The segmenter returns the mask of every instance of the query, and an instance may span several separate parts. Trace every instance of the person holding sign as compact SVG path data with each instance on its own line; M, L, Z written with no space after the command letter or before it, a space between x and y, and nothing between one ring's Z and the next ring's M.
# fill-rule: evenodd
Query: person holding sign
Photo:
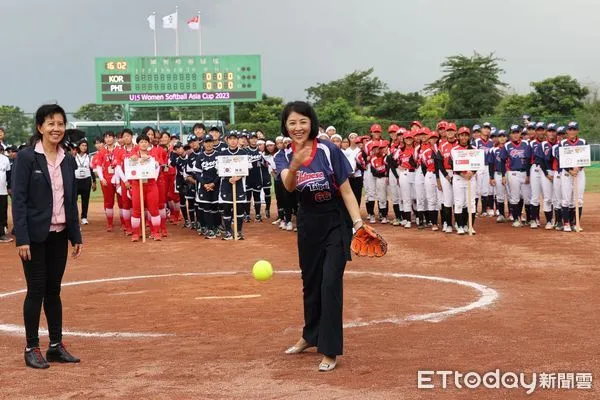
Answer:
M81 225L87 225L88 223L87 217L91 190L96 191L96 179L91 166L91 160L88 153L88 142L83 138L77 145L77 153L75 156L77 167L75 174L77 181L77 197L81 196L82 207L81 208Z
M571 168L563 168L561 180L562 199L563 229L566 232L571 232L573 227L576 223L576 212L575 207L578 207L579 218L581 217L583 209L583 196L585 189L586 179L583 167L573 167ZM567 126L567 138L562 140L560 144L561 147L584 146L588 143L583 139L579 138L579 127L577 122L571 121ZM574 197L573 187L577 186L577 198Z
M131 179L125 183L131 191L132 197L132 213L131 222L133 233L132 238L132 242L138 242L141 234L141 214L144 210L141 209L140 185L143 185L144 204L150 215L151 223L151 236L156 241L161 241L160 228L161 221L159 212L157 179L149 179L145 182L139 179ZM156 171L156 176L158 176L159 165L151 155L150 150L150 140L147 135L143 134L137 137L138 149L128 157L132 161L136 161L142 163L154 163L154 167Z
M306 102L296 101L286 105L282 113L281 130L284 135L293 138L291 160L283 153L278 153L275 160L286 191L298 193L300 205L298 215L298 249L303 286L304 316L305 323L301 339L297 343L286 350L285 354L298 354L315 345L324 356L319 366L319 371L332 371L337 365L337 356L343 353L342 310L343 303L342 280L347 260L351 260L350 249L360 255L383 256L387 250L387 245L373 229L363 224L357 202L348 180L352 170L348 161L340 149L331 142L318 140L318 119L312 107ZM352 235L353 226L356 232L353 240Z
M552 146L551 166L553 175L552 186L552 193L553 191L552 201L554 210L555 224L554 229L562 232L564 228L563 224L562 205L562 191L561 180L562 170L559 165L559 153L560 145L566 134L566 130L565 126L558 126L557 131L557 140Z
M512 227L522 227L520 219L525 196L527 196L527 191L525 186L529 184L530 168L530 163L532 155L530 146L521 139L521 128L517 125L512 125L510 129L510 140L500 151L500 161L499 165L503 185L508 185L509 207L513 220Z
M245 177L222 177L220 181L219 190L219 202L222 206L223 218L223 222L225 230L222 240L234 240L232 225L234 197L233 196L233 185L236 185L236 205L238 240L244 240L244 236L242 232L246 199ZM238 148L239 143L237 134L231 132L226 136L227 148L219 153L217 157L224 156L247 155L246 150Z
M465 233L474 234L476 233L473 227L475 219L476 202L475 204L476 184L475 171L458 171L453 161L453 177L452 181L454 204L455 220L458 226L457 231L458 235L464 235ZM463 150L470 150L474 148L471 143L471 134L469 128L463 126L458 131L458 144L452 149L451 153L452 161L457 159L456 151ZM470 229L468 222L468 214L470 210L472 221Z
M218 208L219 198L219 185L220 181L217 170L217 153L213 147L219 143L210 134L206 134L204 138L204 151L196 158L194 166L195 178L198 188L198 202L203 212L206 228L205 239L216 239L217 228L220 224L220 217Z

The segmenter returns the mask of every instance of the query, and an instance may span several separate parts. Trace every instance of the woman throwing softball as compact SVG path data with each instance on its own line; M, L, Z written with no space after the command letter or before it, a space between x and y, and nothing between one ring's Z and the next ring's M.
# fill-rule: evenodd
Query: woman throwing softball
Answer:
M387 248L386 242L369 227L363 224L358 205L348 180L351 170L349 163L339 148L330 142L317 139L319 121L310 104L298 101L287 104L282 113L281 132L292 139L292 156L288 159L282 151L275 158L277 169L281 171L283 185L288 192L297 191L300 205L298 215L298 242L299 262L302 273L304 312L305 323L301 339L293 346L286 350L286 354L296 354L314 346L324 355L318 371L331 371L336 367L338 355L342 354L343 345L342 328L342 280L346 262L351 259L350 249L361 255L384 255ZM357 231L352 239L352 227Z

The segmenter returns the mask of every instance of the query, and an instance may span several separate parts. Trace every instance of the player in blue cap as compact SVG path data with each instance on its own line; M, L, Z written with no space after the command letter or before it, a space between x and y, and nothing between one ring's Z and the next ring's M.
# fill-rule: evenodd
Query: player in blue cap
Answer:
M478 197L481 196L481 206L482 216L494 216L493 207L494 209L493 192L490 187L489 162L488 153L493 147L493 142L490 137L492 126L490 122L485 122L480 130L480 137L474 140L474 147L478 149L483 149L485 152L485 162L486 168L481 170L477 171L476 175L477 183L477 194L479 195L476 199L476 210L478 203Z
M583 207L583 195L585 188L586 179L583 167L577 167L573 168L568 168L564 169L561 178L562 204L563 223L564 225L563 231L570 232L575 222L575 207L579 207L579 214L581 218ZM577 122L571 120L566 127L567 137L560 142L560 147L582 146L588 143L583 139L579 138L579 126ZM574 198L573 189L574 183L577 178L578 190L577 198Z
M544 122L536 122L535 127L534 136L530 138L530 145L532 153L532 160L530 174L530 180L531 194L528 220L532 229L537 229L539 221L540 196L544 196L544 212L551 212L551 185L546 175L547 166L546 165L546 154L544 154L544 149L542 145L546 138L546 128ZM549 147L547 146L544 148L549 151Z
M557 138L556 142L552 147L552 161L551 165L554 177L553 182L553 199L552 199L554 211L555 223L554 228L559 231L563 231L562 202L562 191L561 180L562 170L559 166L559 152L560 144L565 137L566 133L566 129L565 126L558 126L556 130L557 132Z
M506 161L501 158L501 151L505 146L507 139L507 135L505 130L499 130L496 134L498 139L496 144L490 151L488 155L489 159L490 184L494 189L496 201L497 222L501 223L506 221L505 204L507 193L506 185L502 182L502 163Z

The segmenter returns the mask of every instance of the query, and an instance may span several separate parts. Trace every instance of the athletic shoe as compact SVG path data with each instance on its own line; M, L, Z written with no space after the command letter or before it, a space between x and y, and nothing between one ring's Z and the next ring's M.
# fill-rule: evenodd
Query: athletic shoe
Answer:
M271 210L267 209L265 211L265 217L266 219L270 219L270 211Z
M133 234L131 240L133 242L138 242L140 239L139 235L135 234Z
M256 222L262 222L262 217L259 213L259 215L256 215L255 218Z
M462 227L458 227L457 232L458 235L464 235L465 233L465 232Z
M8 243L13 241L14 240L10 237L6 235L1 235L0 238L0 243Z
M566 232L572 232L572 231L571 227L569 223L565 223L564 226L563 231Z
M417 226L418 230L423 230L425 227L425 225L423 224L418 224Z
M369 218L369 222L372 224L376 223L376 219L374 215L371 215L367 218Z
M287 229L286 228L286 224L287 225L285 221L283 220L281 220L279 224L279 228L283 230Z
M165 231L161 231L161 236L162 238L166 238L168 237L168 233Z
M86 218L82 218L81 221L81 225L88 225L89 223L87 219Z
M453 229L452 226L446 226L446 228L444 230L445 233L449 233L449 234L453 233Z
M25 364L29 367L36 369L45 369L49 368L49 365L42 355L39 347L36 347L24 352L24 356Z
M245 222L249 223L251 222L251 218L250 215L246 215L244 219Z
M404 227L407 223L409 221L403 220L400 221L400 226Z
M225 232L222 238L222 240L228 240L226 241L232 240L234 239L232 233L230 232Z
M205 235L205 239L216 239L216 235L214 231L212 230L208 230Z
M495 213L496 216L499 216L500 214L499 210L496 210Z
M73 356L68 352L62 343L57 344L59 345L49 347L46 353L46 358L48 362L71 363L79 363L80 359Z
M293 230L293 232L297 232L298 231L297 227L294 227Z
M531 220L530 227L532 229L537 229L538 227L537 221L533 220L532 222Z
M429 222L425 225L428 227L432 227L433 225L433 223L431 222Z
M388 220L386 217L383 217L380 222L382 224L388 224L389 221Z
M191 226L191 225L190 221L185 221L183 225L183 228L190 228Z
M411 227L411 222L409 221L407 221L404 226L405 229L410 229Z
M293 231L294 228L292 223L291 221L289 222L285 225L285 230L289 231Z
M397 218L393 220L392 225L395 226L399 226L401 225L401 221Z
M457 230L458 232L458 228L459 228L457 223L455 221L454 226L454 230Z
M521 222L519 220L515 220L514 222L513 220L512 226L518 228L522 227L523 226Z
M481 215L481 217L487 217L488 215L488 213L487 212L483 212Z
M160 235L161 234L155 234L157 235L152 235L151 238L155 241L162 241L162 239Z
M113 230L113 226L110 225L106 227L106 231L108 232L112 232Z
M242 232L238 232L237 238L239 239L237 240L245 240L245 238Z
M506 222L506 219L503 215L499 215L496 220L498 224L499 223L503 223Z
M554 229L558 231L563 231L564 228L562 222L558 222L555 227Z
M552 230L554 228L554 224L553 226L552 222L547 222L545 226L545 229L548 230Z
M278 225L281 221L282 220L278 218L278 219L272 222L272 225Z
M436 225L433 225L432 227L432 231L438 231L439 229L440 228Z
M514 222L514 219L512 215L511 214L508 218L508 219L510 222Z

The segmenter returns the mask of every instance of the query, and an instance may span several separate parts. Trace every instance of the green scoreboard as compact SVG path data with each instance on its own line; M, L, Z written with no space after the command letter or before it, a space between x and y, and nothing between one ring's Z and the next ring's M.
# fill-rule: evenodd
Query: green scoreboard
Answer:
M96 80L97 92L96 103L101 104L127 104L141 106L189 105L206 103L221 104L262 100L261 71L260 55L224 55L226 56L125 57L96 58Z

